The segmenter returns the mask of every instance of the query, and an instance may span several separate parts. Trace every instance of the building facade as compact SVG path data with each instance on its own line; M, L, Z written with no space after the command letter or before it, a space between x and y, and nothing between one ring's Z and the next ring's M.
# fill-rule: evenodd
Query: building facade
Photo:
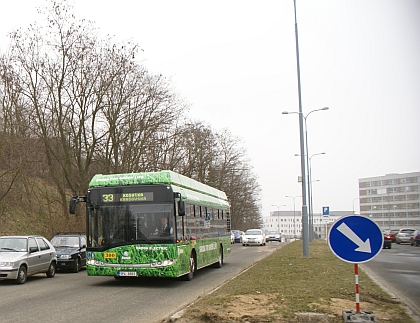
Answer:
M275 231L280 232L283 237L288 239L295 238L300 239L302 234L302 220L301 211L272 211L268 217L263 217L263 230L267 231ZM330 211L329 216L324 216L320 213L314 213L313 218L313 230L315 239L326 239L329 227L337 220L343 216L351 215L355 212L351 211Z
M414 173L394 174L389 174L384 176L364 178L359 179L359 196L360 214L367 216L377 223L381 229L399 229L405 227L409 227L420 228L420 172L412 172Z

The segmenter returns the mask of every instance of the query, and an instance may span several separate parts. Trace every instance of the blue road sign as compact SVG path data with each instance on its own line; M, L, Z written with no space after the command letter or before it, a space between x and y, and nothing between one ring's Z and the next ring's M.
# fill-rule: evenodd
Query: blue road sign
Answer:
M344 261L352 263L361 263L369 261L373 258L382 250L383 244L383 235L377 224L368 218L360 215L352 215L348 216L345 216L336 221L330 230L328 238L329 247L336 256Z
M328 216L329 214L329 207L328 206L324 206L322 209L323 214L324 216Z

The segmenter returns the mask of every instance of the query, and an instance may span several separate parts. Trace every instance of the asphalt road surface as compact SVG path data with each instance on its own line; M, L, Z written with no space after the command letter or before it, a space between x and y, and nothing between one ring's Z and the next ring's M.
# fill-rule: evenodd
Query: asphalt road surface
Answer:
M407 305L411 311L414 319L420 322L420 247L411 246L407 244L397 244L393 243L391 249L384 249L374 258L370 261L365 263L361 266L363 270L392 295L399 300Z
M245 269L283 245L285 243L272 242L263 247L256 246L244 247L240 244L232 244L232 255L226 259L222 268L209 268L201 269L191 282L174 279L137 278L129 278L122 280L117 280L112 277L95 277L87 276L85 270L75 273L64 273L58 272L54 278L46 278L45 274L29 277L25 285L17 285L10 281L0 281L0 323L39 322L47 323L68 322L127 322L146 323L157 322L174 313L237 275Z

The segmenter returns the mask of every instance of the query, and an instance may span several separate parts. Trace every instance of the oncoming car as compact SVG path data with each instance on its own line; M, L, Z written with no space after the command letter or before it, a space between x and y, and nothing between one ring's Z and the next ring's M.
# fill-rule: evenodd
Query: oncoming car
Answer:
M242 243L242 240L243 232L239 230L231 230L231 231L234 235L234 243Z
M266 235L266 241L268 242L272 241L276 241L280 242L281 240L281 236L279 232L277 231L268 231Z
M24 284L29 276L41 273L46 273L47 277L51 278L55 276L56 270L56 264L57 258L55 249L45 237L39 236L2 236L0 239L0 280L14 280L18 284Z
M260 229L248 229L243 236L242 240L242 244L243 246L248 245L246 246L254 244L264 246L266 245L266 237L264 232Z
M80 268L86 267L86 248L87 244L85 235L80 233L60 233L51 238L51 243L56 250L57 254L57 268L61 270L66 270L71 271L75 273L79 272Z

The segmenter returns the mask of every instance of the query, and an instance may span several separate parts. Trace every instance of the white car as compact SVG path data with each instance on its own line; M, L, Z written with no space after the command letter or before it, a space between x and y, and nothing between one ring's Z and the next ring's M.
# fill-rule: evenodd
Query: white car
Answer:
M404 243L410 243L410 240L411 234L416 230L412 228L401 228L397 234L396 237L396 242L397 244Z
M266 241L268 242L272 241L276 241L281 242L281 236L279 232L275 231L268 231L266 235Z
M45 237L39 236L2 236L0 239L0 280L7 279L15 280L16 283L20 284L24 284L28 276L34 275L40 273L45 273L50 278L54 277L56 272L57 257L55 248L52 245Z
M264 232L260 229L248 229L245 233L242 238L242 244L243 246L248 245L246 246L254 244L264 246L266 245L266 237Z

